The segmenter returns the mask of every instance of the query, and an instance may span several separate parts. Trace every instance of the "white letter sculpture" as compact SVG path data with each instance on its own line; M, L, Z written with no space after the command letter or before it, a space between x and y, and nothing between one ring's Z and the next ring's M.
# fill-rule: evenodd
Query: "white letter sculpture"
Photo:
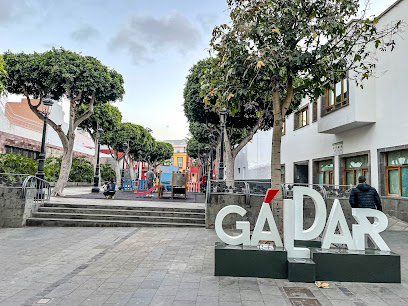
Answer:
M390 251L388 246L379 234L387 228L388 224L388 219L386 215L380 211L372 209L362 208L352 208L352 214L359 224L353 224L352 229L354 242L357 250L365 250L365 235L369 235L377 247L382 251ZM368 218L369 217L374 217L374 222L372 225Z
M348 249L352 250L356 250L355 244L351 234L348 227L342 208L338 199L335 199L331 210L323 236L321 249L329 249L332 243L345 244L347 245ZM335 234L336 229L338 224L340 233L341 234Z
M225 233L223 229L222 224L224 219L228 214L235 213L241 215L239 216L243 216L246 214L246 210L240 206L234 205L230 205L232 206L227 206L221 209L217 215L215 222L215 230L218 236L221 240L227 244L232 245L239 245L241 244L249 246L250 244L250 223L247 221L236 221L236 228L242 230L241 234L237 236L231 236Z
M284 237L285 247L288 253L288 257L297 258L310 258L310 250L307 248L294 248L294 240L311 240L317 238L323 230L326 222L326 206L322 197L316 190L306 187L293 187L293 200L284 200ZM315 208L315 218L314 222L310 228L306 230L303 230L303 196L308 196L313 200Z
M283 247L282 241L279 234L272 212L269 204L275 195L277 194L278 190L268 189L268 190L261 208L251 239L251 246L257 246L260 240L274 241L276 247ZM269 225L270 231L263 231L264 225L267 220Z

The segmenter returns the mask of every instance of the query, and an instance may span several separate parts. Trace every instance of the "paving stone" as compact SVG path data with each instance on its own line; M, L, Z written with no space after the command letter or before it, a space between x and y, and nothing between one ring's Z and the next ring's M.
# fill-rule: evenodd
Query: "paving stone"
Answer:
M175 297L175 301L196 301L198 293L198 289L188 289L186 290L182 288L179 288L177 292Z

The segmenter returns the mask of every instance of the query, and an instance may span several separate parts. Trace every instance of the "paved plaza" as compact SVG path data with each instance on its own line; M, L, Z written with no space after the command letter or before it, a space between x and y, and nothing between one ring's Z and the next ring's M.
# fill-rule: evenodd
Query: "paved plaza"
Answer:
M213 230L184 228L76 228L30 227L18 229L0 229L0 305L226 305L338 305L408 305L408 231L400 231L401 224L391 221L398 231L394 231L392 227L382 234L386 241L394 251L402 255L402 284L330 283L330 289L321 289L312 284L287 282L283 280L248 278L214 277L214 243L219 240ZM386 267L378 267L378 273L386 273Z

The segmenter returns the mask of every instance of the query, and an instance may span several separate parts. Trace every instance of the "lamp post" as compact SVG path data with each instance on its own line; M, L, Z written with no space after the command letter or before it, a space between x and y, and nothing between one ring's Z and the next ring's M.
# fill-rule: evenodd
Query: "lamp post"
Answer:
M92 188L92 192L95 193L99 193L100 191L99 184L100 166L100 139L102 132L103 134L103 130L102 128L98 128L97 133L97 162L95 170L94 181L94 187Z
M37 198L43 199L42 198L44 197L42 180L44 180L45 174L44 175L45 153L45 143L46 139L47 121L49 115L51 111L52 106L54 102L51 99L49 95L43 100L43 110L39 111L44 117L43 128L41 148L41 151L38 158L38 169L36 175L36 177L40 179L41 180L37 180Z
M228 112L224 107L220 112L219 110L221 129L221 146L219 171L218 179L221 180L225 179L224 178L224 165L223 161L224 153L224 134L226 119Z

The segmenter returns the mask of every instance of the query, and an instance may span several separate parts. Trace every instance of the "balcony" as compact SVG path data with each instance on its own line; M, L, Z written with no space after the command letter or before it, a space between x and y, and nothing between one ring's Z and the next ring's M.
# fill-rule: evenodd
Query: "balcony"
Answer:
M375 90L374 86L368 86L364 88L364 94L363 90L357 89L354 86L350 88L349 104L328 113L324 113L325 108L325 104L322 98L320 107L322 111L321 116L318 121L318 133L336 134L357 128L367 125L374 124L376 121L376 107Z

